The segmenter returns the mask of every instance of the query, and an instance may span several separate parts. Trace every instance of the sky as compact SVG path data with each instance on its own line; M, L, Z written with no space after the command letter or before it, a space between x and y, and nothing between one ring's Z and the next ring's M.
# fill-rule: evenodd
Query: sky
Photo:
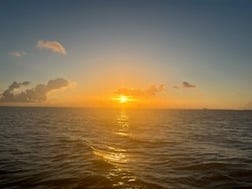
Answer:
M20 105L104 107L118 105L112 100L119 95L126 95L135 100L129 103L134 107L167 108L202 108L243 109L252 108L252 89L251 85L252 77L252 2L248 0L205 0L201 1L189 0L105 0L53 0L34 1L30 0L2 0L0 6L0 105Z

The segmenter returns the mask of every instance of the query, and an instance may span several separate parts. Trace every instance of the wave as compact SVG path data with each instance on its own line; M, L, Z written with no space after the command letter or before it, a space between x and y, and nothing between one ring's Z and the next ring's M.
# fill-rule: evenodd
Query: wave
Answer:
M251 112L228 112L208 111L200 114L199 111L183 111L183 113L174 111L137 111L120 113L116 111L112 111L73 109L28 108L6 109L0 108L0 189L25 188L94 188L135 188L139 189L144 188L175 188L213 189L252 188L251 176L252 172L251 140L252 136L250 127L252 120Z

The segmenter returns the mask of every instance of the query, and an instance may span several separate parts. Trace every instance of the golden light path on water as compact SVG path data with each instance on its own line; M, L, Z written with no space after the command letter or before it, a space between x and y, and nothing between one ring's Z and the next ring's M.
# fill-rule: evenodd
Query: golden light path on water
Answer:
M128 149L127 151L126 146L123 145L123 141L125 141L125 137L128 137L129 133L129 129L128 116L126 112L127 111L121 110L115 121L115 127L116 128L112 129L113 133L111 133L111 137L113 137L117 138L117 142L113 144L113 143L106 144L102 149L93 148L93 154L99 158L101 158L106 162L113 166L113 168L111 168L106 176L110 180L114 181L113 186L116 187L129 187L138 188L140 187L136 184L134 187L134 182L136 182L136 176L135 176L131 173L129 169L129 165L127 165L131 163L130 157L127 155ZM106 141L103 142L106 143Z

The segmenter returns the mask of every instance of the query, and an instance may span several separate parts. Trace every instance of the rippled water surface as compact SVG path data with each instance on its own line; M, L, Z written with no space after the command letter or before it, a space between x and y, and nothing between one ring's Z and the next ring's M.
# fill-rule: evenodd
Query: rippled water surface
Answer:
M215 188L225 189L232 188L252 188L252 115L251 111L175 110L124 110L61 108L13 108L1 107L0 112L0 188L36 188L40 189L47 188L133 188L202 189Z

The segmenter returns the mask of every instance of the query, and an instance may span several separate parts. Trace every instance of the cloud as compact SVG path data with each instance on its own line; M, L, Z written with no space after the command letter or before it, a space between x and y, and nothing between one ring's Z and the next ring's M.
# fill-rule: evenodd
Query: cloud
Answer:
M177 85L173 85L175 86L172 86L172 88L177 89L181 88Z
M70 82L62 78L58 78L53 80L49 80L47 84L39 84L34 87L35 88L26 89L26 90L19 93L16 93L17 90L24 86L27 86L31 83L27 81L22 82L18 82L14 81L2 94L2 96L0 100L2 102L43 102L47 100L48 93L52 91L67 87L70 85Z
M196 85L190 84L189 82L185 81L182 82L182 87L185 88L196 88Z
M161 84L159 85L153 85L148 88L145 92L147 94L151 96L155 96L156 94L165 90L166 88L165 84Z
M121 94L129 96L156 96L157 94L158 93L164 91L166 89L166 85L165 84L162 84L158 85L153 85L145 89L141 89L127 88L121 88L117 89L114 93L119 95Z
M37 43L37 47L43 49L48 49L54 52L66 55L66 50L62 44L60 42L56 41L47 41L39 40Z
M27 53L23 51L18 51L14 52L10 52L9 54L10 56L19 57L26 55Z
M248 103L243 107L246 109L252 109L252 102L250 102Z

